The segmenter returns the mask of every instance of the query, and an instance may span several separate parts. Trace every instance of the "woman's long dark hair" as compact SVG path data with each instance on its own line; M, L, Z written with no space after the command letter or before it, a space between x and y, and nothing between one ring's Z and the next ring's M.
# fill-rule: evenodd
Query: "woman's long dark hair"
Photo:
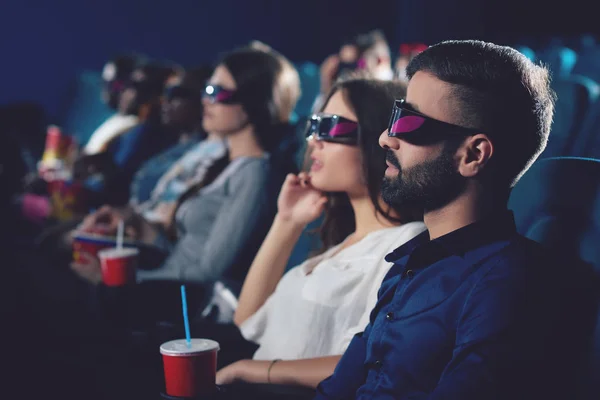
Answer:
M282 131L281 126L288 123L293 110L300 95L300 82L298 72L286 58L266 45L262 44L253 44L230 52L224 55L219 64L225 66L236 82L238 96L243 108L247 114L250 122L254 127L254 132L261 147L268 152L274 151L281 142Z
M385 150L379 146L378 139L382 132L386 130L394 100L406 97L406 85L400 82L358 78L351 78L346 80L339 82L331 89L323 108L335 93L341 92L349 106L358 118L359 128L359 147L361 151L363 175L367 185L369 197L378 213L391 222L398 223L405 223L423 218L418 212L411 210L401 210L388 207L383 208L380 199L381 184L387 167L385 161ZM320 251L324 251L338 244L355 231L355 216L347 193L328 193L329 200L326 207L324 220L319 232L323 246ZM392 214L392 210L396 212L397 217Z

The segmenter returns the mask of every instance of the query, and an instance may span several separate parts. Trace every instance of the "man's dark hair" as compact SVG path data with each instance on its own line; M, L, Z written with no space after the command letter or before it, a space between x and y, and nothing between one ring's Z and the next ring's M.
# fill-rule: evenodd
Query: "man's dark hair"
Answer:
M430 47L415 57L407 67L407 75L410 80L418 71L428 72L440 80L452 85L452 93L456 99L456 112L459 117L458 123L463 126L480 130L489 137L494 146L494 153L483 173L492 179L496 188L507 192L529 168L546 146L552 121L555 95L550 86L549 72L546 68L534 64L520 53L512 48L474 40L466 41L446 41Z

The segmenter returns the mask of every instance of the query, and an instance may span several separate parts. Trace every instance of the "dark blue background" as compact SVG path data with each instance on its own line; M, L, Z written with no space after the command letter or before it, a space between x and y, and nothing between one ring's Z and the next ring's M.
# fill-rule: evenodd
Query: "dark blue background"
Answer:
M444 39L471 37L489 39L516 36L525 30L543 32L547 25L559 30L566 24L554 24L562 10L546 9L551 17L538 18L533 25L527 20L540 9L528 2L528 9L512 0L495 3L481 0L306 0L302 1L280 0L143 0L3 0L0 5L0 52L2 56L0 104L18 101L34 101L40 103L50 115L59 114L66 95L66 88L80 70L100 70L105 60L117 53L135 51L160 59L171 60L187 65L212 61L221 52L254 39L263 40L295 61L311 60L318 63L328 54L336 49L341 39L360 31L376 27L383 29L394 48L402 41L424 41L430 43Z

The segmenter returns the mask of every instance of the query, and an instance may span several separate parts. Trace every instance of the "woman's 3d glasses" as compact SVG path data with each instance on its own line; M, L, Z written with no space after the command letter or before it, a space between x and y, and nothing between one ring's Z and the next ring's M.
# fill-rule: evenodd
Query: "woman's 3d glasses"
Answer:
M462 137L471 136L481 132L477 130L463 127L434 119L415 111L403 100L396 100L392 111L388 128L388 136L400 138L414 144L418 144L422 145L435 143L453 137Z
M224 87L217 85L210 85L206 85L206 86L202 97L206 99L211 103L234 104L238 103L237 92L233 90L225 89Z
M354 145L358 144L358 130L359 126L357 122L332 114L319 113L312 116L307 123L306 136L307 140L312 139L335 143Z

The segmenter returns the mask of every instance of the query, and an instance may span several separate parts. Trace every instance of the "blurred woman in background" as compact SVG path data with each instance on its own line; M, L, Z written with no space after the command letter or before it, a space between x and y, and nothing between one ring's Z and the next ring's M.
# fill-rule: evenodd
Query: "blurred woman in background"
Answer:
M168 256L157 269L138 271L138 282L173 280L207 285L219 279L224 279L239 287L272 221L276 208L277 194L286 172L274 159L283 138L280 127L288 122L300 94L298 73L290 62L272 50L261 47L245 47L226 54L219 63L205 89L203 123L204 130L223 137L227 141L228 154L223 160L212 165L204 179L181 196L173 208L171 215L167 215L159 222L150 222L138 214L107 207L88 217L80 229L87 230L100 225L110 234L115 234L118 221L124 220L131 239L162 249ZM80 276L94 283L102 281L98 261L88 256L88 263L71 265Z

